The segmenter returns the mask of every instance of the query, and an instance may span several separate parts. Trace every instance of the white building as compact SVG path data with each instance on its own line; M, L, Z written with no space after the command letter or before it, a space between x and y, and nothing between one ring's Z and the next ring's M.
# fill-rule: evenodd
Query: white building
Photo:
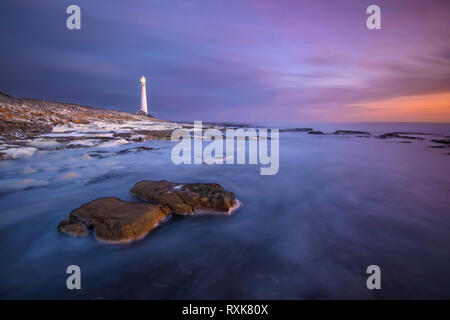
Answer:
M148 112L147 106L146 87L146 79L143 75L140 80L141 84L141 105L140 112L145 113L147 116Z

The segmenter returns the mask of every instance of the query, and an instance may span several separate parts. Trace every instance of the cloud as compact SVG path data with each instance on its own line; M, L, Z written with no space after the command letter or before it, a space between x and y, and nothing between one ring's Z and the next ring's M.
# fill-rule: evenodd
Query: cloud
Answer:
M139 106L139 78L144 73L149 79L148 94L150 113L165 118L183 120L212 120L257 121L271 119L279 121L339 121L347 118L348 110L365 117L363 106L373 102L410 96L427 96L449 92L449 73L450 49L447 44L450 30L450 5L448 1L382 1L382 31L370 31L365 27L366 9L371 1L265 1L183 1L174 3L159 1L136 1L133 5L120 1L77 1L82 11L82 30L75 32L65 29L65 9L71 2L3 0L0 4L0 23L8 49L0 51L0 90L13 95L64 101L134 112ZM436 117L423 113L423 121ZM357 105L363 109L353 109Z

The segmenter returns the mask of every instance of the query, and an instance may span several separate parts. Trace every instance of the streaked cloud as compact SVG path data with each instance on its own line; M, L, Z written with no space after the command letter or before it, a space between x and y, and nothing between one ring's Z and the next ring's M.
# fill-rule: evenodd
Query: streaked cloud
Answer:
M0 90L13 95L75 102L101 107L135 111L139 105L139 78L143 73L150 79L149 102L151 113L161 117L184 120L287 121L398 121L401 114L405 113L405 121L450 121L443 99L450 91L450 2L417 0L378 1L382 11L382 31L369 31L365 26L365 8L372 2L367 0L255 1L136 1L132 3L121 1L77 1L82 9L82 30L77 33L65 29L65 9L71 1L25 1L3 0L0 4L0 26L4 32L3 40L8 49L0 51ZM427 106L440 100L438 109ZM418 108L422 111L412 118L411 112ZM422 97L412 101L408 97Z

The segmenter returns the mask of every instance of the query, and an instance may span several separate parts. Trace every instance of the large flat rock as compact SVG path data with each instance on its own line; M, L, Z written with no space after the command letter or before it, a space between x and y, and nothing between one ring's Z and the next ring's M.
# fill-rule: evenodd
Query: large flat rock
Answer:
M169 213L169 209L163 205L156 205L147 203L122 201L118 198L112 197L100 198L87 203L76 209L71 212L68 217L59 224L58 230L72 236L88 236L87 229L94 229L97 239L107 242L128 242L140 239L157 226Z
M229 212L237 203L234 194L225 190L220 184L208 183L199 183L183 184L166 181L154 181L144 180L135 184L131 190L131 193L142 200L148 201L152 203L165 205L170 208L172 214L181 215L191 215L199 213L216 212Z

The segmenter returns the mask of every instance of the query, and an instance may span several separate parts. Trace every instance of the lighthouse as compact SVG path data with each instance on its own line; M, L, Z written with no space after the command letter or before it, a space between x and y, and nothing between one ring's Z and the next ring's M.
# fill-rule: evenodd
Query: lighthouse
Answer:
M148 115L147 103L146 90L146 79L143 75L140 80L141 84L141 105L140 112L146 114L144 115Z

